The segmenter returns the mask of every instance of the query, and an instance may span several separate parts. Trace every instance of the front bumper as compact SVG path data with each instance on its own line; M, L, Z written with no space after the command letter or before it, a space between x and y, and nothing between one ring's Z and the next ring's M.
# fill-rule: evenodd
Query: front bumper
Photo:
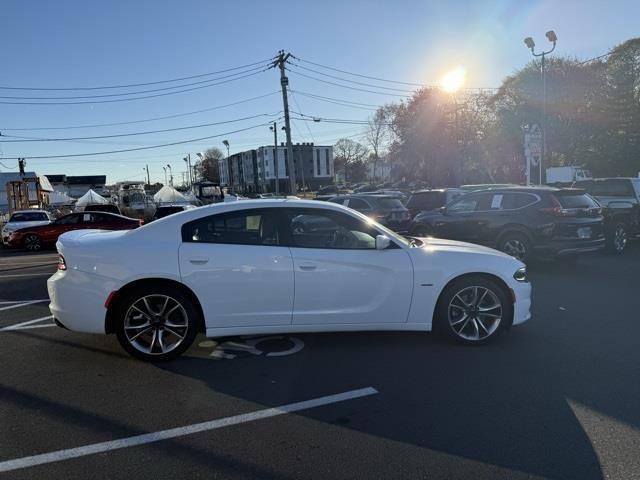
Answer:
M552 257L564 256L597 251L605 248L605 238L603 237L591 240L554 240L538 245L534 248L536 254L544 256L554 256Z
M116 290L113 281L93 274L89 274L75 270L59 271L47 280L47 287L50 299L49 309L56 320L70 330L81 332L105 334L105 318L106 312L104 303L111 291Z
M516 282L510 286L514 293L515 297L514 310L513 325L522 324L531 318L531 310L532 298L531 300L532 288L531 283L527 282Z

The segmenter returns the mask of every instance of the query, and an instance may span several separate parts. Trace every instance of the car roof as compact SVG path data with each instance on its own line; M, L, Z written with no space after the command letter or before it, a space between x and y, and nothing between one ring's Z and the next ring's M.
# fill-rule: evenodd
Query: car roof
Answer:
M517 193L549 193L566 191L567 192L584 192L584 189L578 188L572 188L556 187L541 185L535 186L524 186L510 187L490 188L468 192L468 194L488 193L512 192Z
M32 212L39 213L48 213L44 210L40 209L24 209L22 210L17 210L12 213L12 215L18 213L34 213Z

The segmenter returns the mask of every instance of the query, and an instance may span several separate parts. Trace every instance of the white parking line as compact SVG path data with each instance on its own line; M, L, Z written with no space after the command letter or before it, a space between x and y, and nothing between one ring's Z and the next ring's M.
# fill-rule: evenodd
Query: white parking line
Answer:
M8 306L0 307L0 311L13 309L22 307L30 305L37 303L40 303L49 301L49 299L43 299L41 300L37 300L25 301L21 303L17 303L17 302L13 304ZM4 303L5 302L0 302L0 303Z
M0 462L0 472L4 472L39 465L130 447L146 444L221 428L317 407L376 394L379 392L373 387L359 389L309 400L261 410L245 414L237 415L206 422L155 432L74 448Z
M51 319L54 317L50 315L47 316L28 321L23 322L6 327L0 328L0 331L5 331L22 329L31 328L36 328L36 326L28 327L26 326L36 323ZM44 327L44 325L38 325L37 328ZM46 326L54 325L56 324L49 324Z

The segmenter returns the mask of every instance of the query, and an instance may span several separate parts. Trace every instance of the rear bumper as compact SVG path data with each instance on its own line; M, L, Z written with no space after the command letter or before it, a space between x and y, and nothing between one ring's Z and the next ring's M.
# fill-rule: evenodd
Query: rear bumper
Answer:
M559 256L572 255L597 251L603 249L605 246L605 237L592 240L572 240L552 241L545 243L539 244L534 247L536 254L546 256Z
M70 330L89 333L105 334L105 318L106 312L104 303L110 292L115 289L113 281L95 275L73 270L59 271L47 280L48 293L51 301L49 307L51 313L58 323Z

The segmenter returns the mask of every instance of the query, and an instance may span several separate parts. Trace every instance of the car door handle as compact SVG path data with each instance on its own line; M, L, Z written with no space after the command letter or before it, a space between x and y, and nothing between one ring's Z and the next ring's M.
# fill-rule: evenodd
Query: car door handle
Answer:
M207 257L192 257L194 258L190 258L189 261L191 264L198 265L206 264L209 260L209 258Z
M316 270L317 266L312 264L301 264L300 267L301 270L308 271Z

